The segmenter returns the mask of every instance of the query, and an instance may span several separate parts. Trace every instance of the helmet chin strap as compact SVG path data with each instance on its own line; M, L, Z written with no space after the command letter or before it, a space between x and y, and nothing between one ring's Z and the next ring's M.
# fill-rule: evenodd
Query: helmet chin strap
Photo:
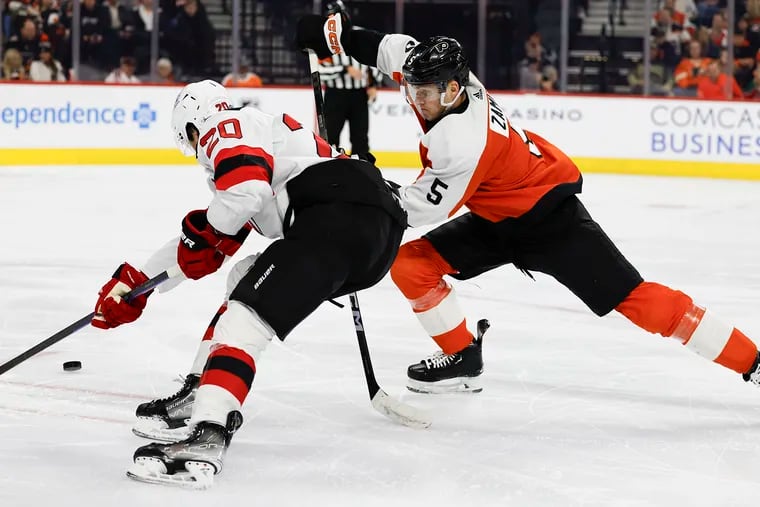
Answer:
M448 109L456 102L463 92L464 90L464 86L460 86L458 93L455 96L450 102L445 102L445 91L441 92L440 97L440 104L447 109Z

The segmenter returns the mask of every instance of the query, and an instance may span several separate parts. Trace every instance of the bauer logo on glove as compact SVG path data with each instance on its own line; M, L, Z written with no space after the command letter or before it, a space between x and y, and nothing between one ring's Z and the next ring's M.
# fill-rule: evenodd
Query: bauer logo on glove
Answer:
M194 241L189 238L183 233L181 237L181 240L188 248L193 249L195 248L195 241Z
M212 227L208 222L206 210L195 210L188 213L182 221L182 233L177 252L177 259L181 270L188 278L199 279L218 270L221 266L226 256L231 256L236 253L251 230L250 226L245 226L234 236L223 234Z

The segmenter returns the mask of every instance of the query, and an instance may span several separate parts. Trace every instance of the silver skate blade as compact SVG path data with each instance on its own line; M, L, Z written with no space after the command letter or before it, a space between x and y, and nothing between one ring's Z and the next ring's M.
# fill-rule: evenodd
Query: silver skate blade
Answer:
M131 431L137 436L155 441L170 443L174 443L185 439L189 437L190 431L187 426L172 429L168 428L165 422L159 419L138 418Z
M372 406L379 412L395 422L414 428L427 428L433 423L422 411L411 406L403 403L396 399L391 397L381 389L371 399Z
M460 377L433 382L423 382L408 378L407 381L407 389L415 393L428 394L470 393L480 393L483 389L479 376L477 377Z
M208 463L190 461L185 463L186 471L167 475L165 466L160 460L149 458L139 457L126 472L128 478L141 482L178 487L188 489L201 490L209 488L213 485L215 468Z

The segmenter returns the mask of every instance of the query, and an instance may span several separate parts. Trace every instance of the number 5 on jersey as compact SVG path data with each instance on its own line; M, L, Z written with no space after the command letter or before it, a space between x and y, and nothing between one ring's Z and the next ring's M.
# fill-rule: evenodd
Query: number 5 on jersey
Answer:
M435 205L439 205L443 198L441 191L448 189L448 185L442 181L438 178L435 178L431 186L430 192L426 196L427 200Z

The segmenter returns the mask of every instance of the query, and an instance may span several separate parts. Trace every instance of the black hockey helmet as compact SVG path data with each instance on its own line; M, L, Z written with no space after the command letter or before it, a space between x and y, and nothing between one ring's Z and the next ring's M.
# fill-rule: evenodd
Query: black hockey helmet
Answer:
M345 13L347 10L342 0L330 0L325 7L325 13L328 15L338 13Z
M339 14L343 18L344 28L348 22L349 24L351 21L348 11L342 0L331 0L327 2L325 9L325 15Z
M412 49L405 61L402 68L404 79L411 85L418 85L432 83L445 83L451 80L456 80L462 87L469 82L469 67L463 49L457 40L444 36L433 36L421 42Z

